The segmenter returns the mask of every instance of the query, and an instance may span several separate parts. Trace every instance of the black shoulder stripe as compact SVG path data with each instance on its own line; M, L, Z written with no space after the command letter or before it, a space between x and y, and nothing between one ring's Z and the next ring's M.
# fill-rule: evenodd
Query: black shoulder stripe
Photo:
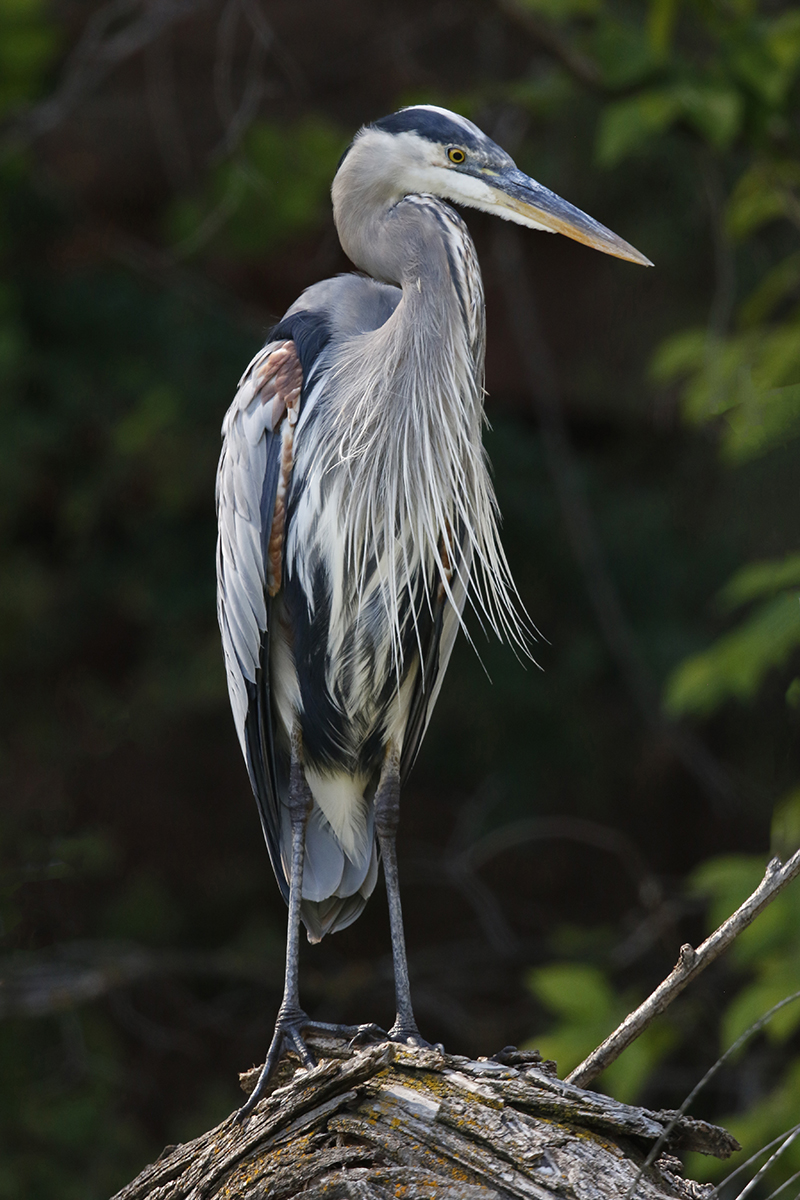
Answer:
M331 338L331 327L326 315L322 312L301 310L285 317L270 330L266 341L291 340L295 343L303 374L304 383L308 380L313 366Z

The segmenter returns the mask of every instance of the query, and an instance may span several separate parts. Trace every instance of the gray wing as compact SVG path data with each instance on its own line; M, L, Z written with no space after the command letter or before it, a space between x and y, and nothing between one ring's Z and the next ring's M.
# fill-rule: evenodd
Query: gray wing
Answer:
M294 342L281 340L268 343L247 368L223 424L223 446L218 469L216 493L219 536L217 550L218 616L222 639L229 694L236 730L244 755L273 869L285 899L289 893L280 855L280 789L282 766L275 750L269 670L271 598L280 585L282 565L281 513L282 509L281 445L287 421L293 425L299 406L302 373Z

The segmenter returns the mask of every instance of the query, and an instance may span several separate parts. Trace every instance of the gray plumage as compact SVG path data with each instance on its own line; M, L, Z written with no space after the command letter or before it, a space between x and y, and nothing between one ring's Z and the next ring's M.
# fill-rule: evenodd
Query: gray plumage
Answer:
M446 200L481 208L535 228L555 229L632 261L647 261L619 238L518 171L510 158L469 121L440 109L418 105L362 129L341 162L332 187L334 217L343 249L365 275L347 275L311 286L287 312L244 375L225 421L217 485L219 616L233 713L276 877L291 907L286 992L264 1079L286 1039L295 1044L309 1021L298 1006L294 920L301 914L312 941L355 920L376 884L379 842L387 872L399 1014L392 1036L419 1039L410 1006L394 860L397 796L431 717L468 595L480 618L498 632L524 646L527 635L498 533L497 508L482 440L485 327L481 275L468 229Z

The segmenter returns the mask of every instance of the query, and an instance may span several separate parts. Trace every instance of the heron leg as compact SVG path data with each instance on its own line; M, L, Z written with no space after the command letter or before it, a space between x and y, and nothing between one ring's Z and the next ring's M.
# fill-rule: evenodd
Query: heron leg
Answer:
M305 1066L314 1066L314 1060L301 1035L301 1031L308 1022L308 1018L299 1004L299 939L306 828L313 801L302 767L302 742L299 728L295 727L291 740L291 760L288 799L291 822L291 861L284 992L273 1035L266 1059L254 1089L237 1116L240 1121L249 1114L263 1094L267 1083L285 1049L294 1048Z
M400 778L399 753L395 745L389 744L374 801L375 811L375 827L382 857L389 909L396 1001L396 1020L389 1033L390 1040L428 1046L419 1034L412 1007L399 885L396 850L396 834L399 822Z
M247 1117L265 1093L267 1084L285 1050L293 1049L306 1067L315 1066L315 1060L302 1035L304 1031L336 1035L351 1039L387 1036L373 1024L350 1026L314 1021L310 1019L300 1005L299 990L299 962L300 916L305 850L305 834L313 800L302 766L302 741L299 729L295 727L291 741L291 760L288 799L291 821L291 861L284 992L267 1056L255 1086L248 1099L237 1115L238 1122Z

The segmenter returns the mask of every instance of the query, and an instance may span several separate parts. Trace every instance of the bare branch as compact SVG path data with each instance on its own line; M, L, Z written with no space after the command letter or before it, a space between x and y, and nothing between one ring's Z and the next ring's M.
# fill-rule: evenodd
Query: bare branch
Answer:
M753 1154L735 1168L715 1190L714 1195L718 1195L719 1187L724 1184L726 1190L736 1177L742 1174L789 1135L800 1129L800 1125L795 1124L761 1147Z
M800 1177L800 1171L797 1171L767 1197L766 1200L774 1200L781 1193L785 1191L788 1187L797 1182Z
M21 952L0 957L0 1019L40 1017L71 1008L133 985L143 980L177 974L186 976L237 979L278 986L282 969L269 961L257 964L231 952L160 951L123 943L86 940L59 946L40 952Z
M661 1113L662 1117L669 1118L664 1133L652 1147L640 1169L640 1173L623 1200L631 1200L636 1192L641 1173L657 1159L662 1149L672 1135L677 1123L684 1119L695 1098L728 1060L753 1036L768 1024L776 1013L800 998L800 990L784 998L767 1011L742 1034L712 1065L695 1085L678 1110L671 1113Z
M673 1001L705 968L725 951L735 939L775 898L800 872L800 850L784 866L777 857L768 864L763 880L749 898L696 950L688 944L682 946L677 964L671 973L641 1006L626 1017L619 1027L566 1078L568 1082L584 1087L611 1064Z
M755 1175L737 1196L736 1200L743 1200L746 1196L750 1195L760 1181L772 1166L797 1139L800 1134L800 1126L794 1128L758 1171Z
M59 126L72 112L81 98L94 89L117 67L152 44L164 30L181 20L197 13L206 0L156 0L155 4L142 0L111 0L89 19L77 44L65 62L60 83L54 92L44 100L12 119L3 131L0 147L9 148L28 144Z
M165 174L175 192L180 191L192 177L192 159L176 95L172 48L167 30L166 35L155 39L144 51L144 61L147 102L153 131Z

